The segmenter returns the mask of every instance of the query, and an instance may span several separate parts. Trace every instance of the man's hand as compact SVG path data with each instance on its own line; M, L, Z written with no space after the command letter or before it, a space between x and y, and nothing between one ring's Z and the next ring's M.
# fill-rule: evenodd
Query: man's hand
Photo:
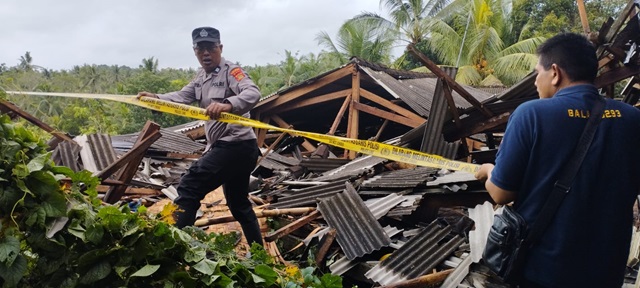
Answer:
M212 119L218 119L222 112L231 112L233 107L230 103L220 103L214 102L209 105L206 109L207 115Z
M482 164L479 170L475 173L475 177L476 179L481 181L485 181L490 177L491 173L491 172L494 168L494 165L489 163L485 164Z
M142 91L144 92L139 92L136 97L139 101L140 99L140 98L144 96L145 97L155 98L159 98L156 94L148 92Z

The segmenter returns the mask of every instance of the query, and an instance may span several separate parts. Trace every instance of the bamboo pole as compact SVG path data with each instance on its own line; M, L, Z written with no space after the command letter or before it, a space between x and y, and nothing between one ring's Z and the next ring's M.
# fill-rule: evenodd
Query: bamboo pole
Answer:
M256 216L259 218L271 217L283 215L301 215L315 211L316 209L312 207L306 207L304 208L294 208L282 209L264 210L256 212ZM195 226L205 226L215 224L226 223L236 221L232 215L225 216L217 217L205 219L200 219L195 222Z

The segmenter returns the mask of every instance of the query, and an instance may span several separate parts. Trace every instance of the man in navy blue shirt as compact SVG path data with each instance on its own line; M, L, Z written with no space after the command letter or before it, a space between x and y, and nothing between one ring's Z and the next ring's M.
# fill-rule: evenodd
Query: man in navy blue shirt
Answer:
M532 249L526 262L522 287L621 287L631 239L634 202L640 186L640 110L624 103L607 98L604 113L586 157L568 193L540 240ZM514 202L514 207L531 227L535 222L555 183L563 166L571 156L583 131L593 104L601 97L593 84L597 73L598 65L594 46L582 35L567 33L550 38L538 48L539 61L536 67L537 75L535 83L540 99L527 102L519 106L511 116L494 165L484 163L475 178L486 181L486 188L496 203L503 204Z

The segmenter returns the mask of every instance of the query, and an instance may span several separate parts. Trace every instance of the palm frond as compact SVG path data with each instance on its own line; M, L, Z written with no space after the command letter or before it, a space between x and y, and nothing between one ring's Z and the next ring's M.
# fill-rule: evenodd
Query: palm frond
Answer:
M479 72L472 66L463 66L458 69L458 72L455 79L458 83L466 85L479 85L479 84L482 80L483 79Z
M535 54L538 46L545 41L545 37L534 37L517 42L506 48L498 53L497 56L500 57L516 53L524 53Z
M538 60L536 55L528 53L513 53L498 58L493 61L492 67L494 70L494 74L506 84L510 85L515 83L523 78L533 70Z

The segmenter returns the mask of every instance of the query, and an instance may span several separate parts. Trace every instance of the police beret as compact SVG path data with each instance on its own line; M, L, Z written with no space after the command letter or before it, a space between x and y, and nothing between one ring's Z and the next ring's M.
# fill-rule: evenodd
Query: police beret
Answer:
M195 28L192 32L192 36L193 44L206 41L207 42L215 42L219 43L220 41L220 33L217 29L210 27L198 27L200 28Z

